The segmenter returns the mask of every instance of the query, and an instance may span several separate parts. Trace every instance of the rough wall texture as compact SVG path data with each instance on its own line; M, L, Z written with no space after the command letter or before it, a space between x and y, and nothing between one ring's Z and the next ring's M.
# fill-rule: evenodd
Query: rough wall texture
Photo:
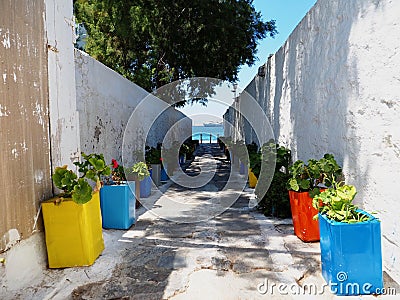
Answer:
M0 189L1 193L0 204L0 252L9 248L22 238L27 238L38 229L36 219L40 201L51 196L52 190L50 176L50 164L48 106L47 53L44 21L43 17L45 9L43 1L26 0L22 1L10 1L0 1L0 149Z
M333 153L344 169L347 182L356 186L358 190L357 203L369 211L377 211L382 223L384 267L398 282L400 278L400 220L398 212L400 207L396 190L397 179L395 175L400 168L400 76L398 71L400 64L400 25L398 18L400 11L400 2L387 0L320 0L304 18L277 53L271 57L266 64L266 77L256 76L253 81L245 90L256 99L268 116L277 140L292 149L294 159L320 158L326 152ZM245 128L245 133L248 139L249 130Z
M163 142L164 137L170 129L173 139L181 141L190 136L192 124L191 120L175 109L162 104L162 101L150 95L144 90L84 53L76 49L75 53L77 96L77 106L79 114L81 150L87 153L95 152L104 154L107 161L111 161L111 157L121 161L124 144L124 155L128 152L140 151L138 145L156 146L158 142ZM136 107L141 112L130 118ZM132 161L132 157L124 157L124 161ZM148 133L146 140L146 131Z
M45 0L46 8L46 31L48 47L49 97L50 132L51 136L51 153L52 167L61 166L67 164L71 169L76 170L73 162L78 160L80 155L78 115L76 104L74 54L74 28L72 0L64 0L60 1L52 0Z

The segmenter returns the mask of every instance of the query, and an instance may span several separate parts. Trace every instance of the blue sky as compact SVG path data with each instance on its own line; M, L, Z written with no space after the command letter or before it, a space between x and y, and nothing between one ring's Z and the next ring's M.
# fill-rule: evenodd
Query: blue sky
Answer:
M260 41L258 47L257 60L253 67L242 66L239 75L239 80L238 84L240 89L244 89L251 81L258 71L258 67L265 63L269 55L277 52L287 39L291 33L317 0L254 0L253 3L257 11L261 12L264 22L272 19L276 20L276 24L278 33L275 38L268 37ZM227 109L227 105L220 105L210 100L206 108L197 104L185 106L182 111L194 120L193 125L200 125L204 122L213 121L217 121Z

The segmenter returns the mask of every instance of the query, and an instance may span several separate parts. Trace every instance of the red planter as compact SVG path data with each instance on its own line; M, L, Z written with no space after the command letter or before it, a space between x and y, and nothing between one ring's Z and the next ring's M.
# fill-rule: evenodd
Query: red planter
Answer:
M313 217L318 214L318 210L312 206L312 198L310 197L308 192L296 192L289 189L289 195L293 222L295 235L303 241L306 242L310 242L319 241L320 237L319 230L319 225L318 220L314 220Z

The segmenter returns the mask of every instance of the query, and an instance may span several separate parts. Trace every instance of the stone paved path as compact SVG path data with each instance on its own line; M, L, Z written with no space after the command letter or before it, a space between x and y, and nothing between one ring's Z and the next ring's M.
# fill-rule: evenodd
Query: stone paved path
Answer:
M194 176L206 168L203 161L212 159L217 167L217 171L210 182L205 186L191 189L185 188L171 182L161 187L162 192L158 191L144 201L144 205L152 209L139 208L137 224L127 231L104 230L106 248L93 266L84 268L73 268L62 270L44 270L43 277L32 283L30 288L18 291L9 298L35 299L227 299L335 299L325 286L325 293L320 293L325 284L320 273L319 243L304 243L294 236L291 220L268 219L248 205L254 195L251 190L243 191L233 205L219 215L208 220L204 220L204 215L216 213L212 208L216 205L225 205L228 198L236 193L233 183L230 190L221 192L229 178L231 166L216 145L204 145L200 148L197 159L187 168L188 176ZM194 223L178 223L175 219L179 214L183 215L181 221L193 221L193 211L188 211L186 206L181 206L188 203L202 221ZM315 290L301 295L302 287L308 287ZM168 215L173 221L162 219L158 215ZM210 195L220 195L217 200L209 200ZM241 182L235 178L231 178L231 182ZM344 299L359 299L359 297L347 297Z

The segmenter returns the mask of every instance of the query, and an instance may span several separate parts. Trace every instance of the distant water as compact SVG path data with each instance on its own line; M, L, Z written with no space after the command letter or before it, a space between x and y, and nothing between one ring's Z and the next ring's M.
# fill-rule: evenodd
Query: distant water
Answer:
M203 139L203 143L209 143L210 141L210 133L211 135L211 140L212 144L217 142L217 137L220 136L220 137L224 135L224 133L223 126L214 127L196 126L192 126L192 139L195 140L199 140L200 142L200 134L202 134Z

